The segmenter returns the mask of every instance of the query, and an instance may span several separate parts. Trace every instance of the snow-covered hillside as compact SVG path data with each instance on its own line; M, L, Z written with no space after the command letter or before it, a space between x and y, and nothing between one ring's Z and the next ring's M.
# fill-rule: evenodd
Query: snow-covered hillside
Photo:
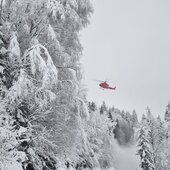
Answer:
M0 170L108 170L133 170L140 163L146 168L152 164L152 168L159 167L155 170L167 170L170 166L169 162L170 154L165 148L169 148L169 129L160 118L154 119L150 113L139 123L136 112L129 113L113 108L108 108L104 102L101 107L96 106L94 102L88 102L86 98L86 89L82 83L82 70L80 62L80 58L82 54L82 48L79 38L80 31L89 24L89 18L93 11L90 0L5 0L1 0L0 7ZM138 148L132 147L127 147L134 143L134 128L147 128L146 134L139 135L138 140ZM135 156L135 150L138 150L138 155L142 158L138 163L138 156ZM143 149L143 140L148 148ZM150 154L143 154L145 150ZM119 144L114 141L116 137ZM167 118L169 113L168 109Z

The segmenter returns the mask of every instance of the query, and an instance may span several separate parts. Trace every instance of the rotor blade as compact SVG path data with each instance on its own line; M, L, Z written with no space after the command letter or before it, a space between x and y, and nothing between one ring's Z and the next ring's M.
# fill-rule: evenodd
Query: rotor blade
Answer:
M105 81L108 82L112 82L113 80L114 79L106 78Z
M94 80L93 81L99 82L103 82L105 81L99 80Z

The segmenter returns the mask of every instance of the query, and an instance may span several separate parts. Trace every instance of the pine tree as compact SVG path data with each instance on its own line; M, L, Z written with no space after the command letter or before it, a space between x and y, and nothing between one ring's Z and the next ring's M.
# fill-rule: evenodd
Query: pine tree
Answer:
M106 102L105 104L104 100L100 108L100 114L103 114L107 112Z
M154 167L154 162L152 152L149 144L149 140L147 138L146 129L143 127L141 127L139 131L138 142L138 149L137 153L140 157L141 161L141 165L140 165L143 170L152 170L156 169Z
M164 123L161 119L159 115L155 120L155 131L156 135L155 144L155 158L156 162L155 169L160 170L158 169L163 169L165 168L163 164L162 163L165 158L162 158L163 153L165 149L164 147L166 139L166 132L164 127Z
M97 107L95 103L93 102L88 102L88 104L89 112L93 112L97 110Z
M169 134L170 130L169 132L170 126L169 121L169 117L170 103L169 103L166 108L165 115L165 122L162 122L158 116L157 121L157 125L160 127L157 127L157 129L159 133L158 137L159 137L157 142L159 142L160 143L158 147L158 158L157 165L158 169L162 169L165 170L170 169L170 149L169 151L170 145Z
M148 135L147 133L149 141L149 142L152 149L154 162L155 169L157 169L158 155L158 150L160 143L159 144L159 139L160 135L158 129L159 127L157 126L159 126L157 121L153 116L150 109L148 107L147 109L147 118L146 116L147 121Z
M166 108L165 117L165 121L167 121L167 123L170 119L170 102L169 102Z
M112 111L111 107L110 109L109 107L108 114L108 118L111 120L113 120Z
M132 113L132 121L133 127L137 127L138 125L138 118L135 110L133 110Z
M164 123L161 119L159 115L156 120L156 125L155 123L157 138L156 136L156 141L157 149L161 144L162 142L166 137L164 126Z
M141 122L146 124L147 119L146 121L146 115L144 113L142 116Z

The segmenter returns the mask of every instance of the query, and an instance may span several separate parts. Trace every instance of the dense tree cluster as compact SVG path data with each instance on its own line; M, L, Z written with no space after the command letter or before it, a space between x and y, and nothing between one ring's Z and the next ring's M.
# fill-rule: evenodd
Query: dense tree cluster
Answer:
M100 108L100 113L102 114L106 114L108 117L112 122L116 122L116 126L115 127L113 130L114 137L115 137L120 145L124 145L133 144L131 143L135 142L135 130L139 125L138 118L135 110L133 110L131 114L128 112L118 110L120 109L113 108L115 107L110 108L106 106L105 102L103 102Z
M136 154L140 155L141 159L141 167L145 170L145 169L162 170L167 170L170 168L169 159L170 161L169 147L170 149L169 136L169 119L167 119L169 115L168 116L169 110L169 106L168 104L165 114L165 121L161 121L160 115L156 118L152 115L151 111L147 106L146 112L147 113L142 116L142 119L140 123L139 131L138 144L138 153Z
M94 102L89 104L89 108L86 99L86 93L81 81L82 77L81 68L79 61L82 51L82 47L79 41L79 31L89 23L89 17L93 10L89 0L39 0L35 1L29 0L24 1L20 0L1 0L0 11L0 169L5 170L10 170L14 169L21 170L44 170L67 169L83 170L84 169L107 169L114 168L114 148L112 140L114 139L112 133L115 126L115 122L108 118L107 114L101 114Z
M20 0L1 0L0 13L0 107L0 131L1 135L0 142L1 147L0 166L3 170L12 169L10 166L16 169L29 169L33 170L48 169L54 169L65 166L66 161L74 162L75 166L77 161L80 156L77 149L78 144L86 137L82 135L84 129L83 122L88 119L88 110L85 99L85 94L81 82L81 67L79 63L79 59L82 52L82 48L79 39L79 31L89 23L89 17L93 10L88 0L39 0L35 1L29 0L24 1Z

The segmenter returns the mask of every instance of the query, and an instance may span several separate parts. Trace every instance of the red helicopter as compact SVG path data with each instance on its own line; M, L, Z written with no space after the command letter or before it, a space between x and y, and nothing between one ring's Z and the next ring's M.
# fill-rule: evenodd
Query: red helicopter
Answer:
M107 82L108 81L102 81L96 80L100 82L102 82L98 85L103 89L107 89L116 90L116 85L115 87L111 87Z

